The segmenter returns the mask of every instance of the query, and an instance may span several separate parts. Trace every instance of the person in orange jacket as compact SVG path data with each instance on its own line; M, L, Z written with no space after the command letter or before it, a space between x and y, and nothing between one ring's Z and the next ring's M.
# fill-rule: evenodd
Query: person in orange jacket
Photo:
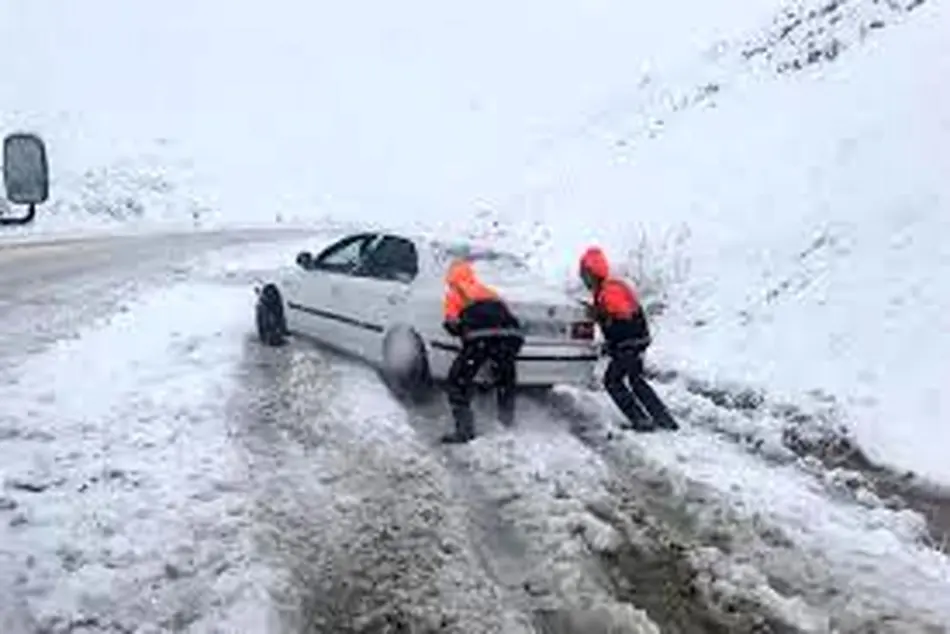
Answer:
M593 300L590 309L604 336L606 354L611 358L604 376L604 386L613 401L629 420L631 428L641 431L648 431L657 428L678 429L678 425L666 407L643 377L643 365L642 356L651 343L649 326L635 289L624 280L611 276L608 261L602 249L594 246L587 249L580 258L579 274L586 287L592 292Z
M443 327L450 334L461 339L462 346L449 371L447 379L447 395L455 422L455 431L441 438L444 443L464 443L474 438L474 415L471 408L474 379L481 367L488 361L492 365L497 393L498 417L504 425L510 426L513 422L515 408L516 360L524 341L520 323L496 291L479 281L470 262L456 259L450 265L445 278L446 288L443 305Z

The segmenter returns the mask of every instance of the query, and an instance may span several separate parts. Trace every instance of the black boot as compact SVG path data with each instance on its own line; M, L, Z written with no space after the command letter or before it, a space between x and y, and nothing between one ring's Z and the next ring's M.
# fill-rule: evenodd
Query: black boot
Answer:
M506 387L500 387L498 392L497 405L497 416L500 424L507 428L513 427L515 420L515 399L514 390Z
M453 409L453 414L455 421L455 430L451 433L447 434L442 437L441 442L447 444L458 444L470 442L475 437L474 428L474 416L472 410L469 408L458 407Z
M494 364L493 373L495 380L497 411L498 420L504 427L511 428L515 422L517 371L517 355L521 348L523 342L519 339L509 339L500 344L498 354Z
M649 415L641 406L633 392L627 384L629 373L625 357L617 359L612 359L605 374L604 381L605 389L615 404L627 418L628 422L623 428L638 431L651 431L655 430L655 424Z
M620 428L641 432L646 432L655 431L657 427L651 417L645 413L638 403L634 403L625 408L621 408L627 420L627 424L622 424Z
M667 430L674 431L679 429L679 425L675 420L669 410L649 384L645 380L642 376L636 376L631 378L631 383L633 391L637 398L642 404L653 420L658 427Z

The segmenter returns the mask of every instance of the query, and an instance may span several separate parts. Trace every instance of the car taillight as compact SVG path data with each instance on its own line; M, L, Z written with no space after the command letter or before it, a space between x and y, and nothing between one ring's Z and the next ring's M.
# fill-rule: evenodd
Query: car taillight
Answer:
M571 339L590 340L594 339L594 323L590 321L583 321L581 322L574 322L571 326Z

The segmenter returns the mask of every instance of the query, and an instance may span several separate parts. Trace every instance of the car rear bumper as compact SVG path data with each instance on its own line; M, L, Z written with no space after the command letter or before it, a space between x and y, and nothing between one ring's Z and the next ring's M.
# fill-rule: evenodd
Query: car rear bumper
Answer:
M561 384L589 387L597 380L595 374L598 357L595 346L545 346L528 344L524 346L518 358L517 372L519 386L547 386ZM430 371L434 379L442 382L446 379L449 369L460 349L460 344L430 341L428 347ZM492 381L488 366L482 368L476 378L476 383L488 383Z

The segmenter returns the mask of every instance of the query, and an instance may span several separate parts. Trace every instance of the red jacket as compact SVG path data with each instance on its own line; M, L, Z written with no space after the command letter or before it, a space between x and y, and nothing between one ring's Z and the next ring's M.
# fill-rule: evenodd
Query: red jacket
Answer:
M483 284L478 280L470 263L459 259L451 264L446 275L446 291L443 301L443 326L447 332L464 340L485 337L521 337L521 325L495 290Z
M580 261L580 272L591 289L593 296L593 316L601 328L608 346L608 351L612 351L622 345L629 345L644 350L650 343L649 325L634 287L622 279L610 276L608 260L602 250L597 247L591 247L585 251Z

